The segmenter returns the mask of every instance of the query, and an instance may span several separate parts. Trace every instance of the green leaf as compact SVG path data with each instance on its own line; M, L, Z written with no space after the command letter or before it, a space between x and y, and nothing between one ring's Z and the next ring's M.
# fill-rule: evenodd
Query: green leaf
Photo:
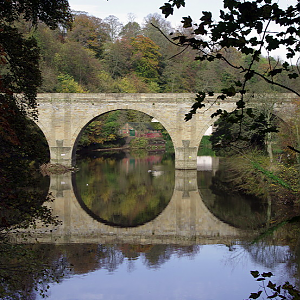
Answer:
M185 0L173 0L174 6L175 4L177 8L178 8L182 7L180 6L185 7Z
M258 299L260 296L262 292L263 291L260 291L256 293L250 293L252 294L248 297L251 299Z
M290 79L294 79L299 77L299 74L295 73L290 73L292 74L288 74L288 76Z
M255 278L259 277L260 273L257 271L252 271L250 272L253 277Z
M188 28L192 27L192 20L190 16L186 17L183 17L183 21L180 22L183 23L183 28Z
M282 73L283 69L281 68L277 69L274 69L269 72L268 75L273 77L274 76L278 74Z
M194 99L198 102L203 102L206 96L205 92L198 92L196 96L196 99Z
M222 94L218 96L217 95L217 99L224 100L226 99L226 95Z
M241 81L235 81L235 85L238 87L242 87L242 85L243 85Z
M202 17L199 19L203 22L201 23L203 27L205 25L210 25L212 22L212 13L210 12L204 11L201 13L203 13Z
M272 299L277 297L278 295L278 294L276 291L274 294L267 297L268 299Z
M255 26L255 30L256 29L258 34L261 34L263 30L263 23L261 22L257 22Z
M170 5L172 4L166 3L164 5L159 8L162 10L162 14L166 15L165 16L166 19L169 15L173 15L174 10L172 6Z
M197 29L195 29L194 33L198 35L203 35L207 34L207 30L206 32L205 28L203 24L200 24Z
M211 115L211 118L213 118L217 116L222 115L222 112L224 112L220 109L219 108L216 112Z
M279 40L270 35L267 35L265 38L265 39L268 44L269 45L265 48L270 51L279 48L280 43Z
M230 87L226 89L222 89L221 91L222 93L227 95L227 96L231 97L236 95L236 91L234 86L230 86Z
M254 118L255 116L253 113L253 109L251 108L247 108L246 113L250 118Z
M282 65L282 67L286 70L288 70L289 64L290 63L284 62Z
M268 273L265 272L261 274L263 277L272 277L273 275L273 273L271 272L266 272Z
M252 70L248 70L248 71L244 76L245 80L247 81L251 79L254 75L254 71Z
M240 109L245 107L245 102L242 100L240 100L236 102L237 108Z

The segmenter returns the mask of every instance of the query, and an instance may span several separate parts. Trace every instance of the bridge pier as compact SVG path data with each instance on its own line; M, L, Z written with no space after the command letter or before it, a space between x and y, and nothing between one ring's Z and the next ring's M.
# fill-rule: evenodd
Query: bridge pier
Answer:
M53 163L57 163L62 164L67 166L71 166L72 164L72 147L68 146L64 146L64 141L62 140L56 140L56 145L54 146L49 145L50 153L50 162Z
M190 170L197 169L197 157L198 147L190 147L190 141L188 140L182 140L183 146L184 147L175 147L175 169L182 170Z
M189 198L190 196L190 192L197 191L198 191L197 178L197 170L193 169L194 170L176 170L175 173L175 190L177 191L181 191L182 193L182 198Z

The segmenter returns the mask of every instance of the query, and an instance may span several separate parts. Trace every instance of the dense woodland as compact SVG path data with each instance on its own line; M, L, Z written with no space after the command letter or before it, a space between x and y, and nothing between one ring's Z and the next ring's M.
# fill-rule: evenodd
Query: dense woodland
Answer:
M27 31L37 39L41 54L40 65L42 73L43 82L38 92L59 92L72 93L91 92L96 93L115 92L126 93L153 92L157 93L162 92L190 92L195 93L199 91L210 92L220 92L233 82L240 80L242 76L239 71L232 68L224 61L205 61L195 60L196 50L184 49L170 41L175 35L189 34L188 29L182 27L178 28L172 28L171 24L158 14L150 14L144 18L143 24L139 24L130 16L127 24L122 24L117 17L111 15L103 20L83 12L73 12L74 18L72 29L58 28L54 31L42 23L38 25L37 30L31 31L29 24L23 24L23 31ZM271 86L262 79L252 78L247 91L264 92L281 91L278 87ZM241 65L249 63L249 57L233 48L229 48L223 53L234 65ZM258 70L266 70L270 64L281 64L274 59L262 58L254 67ZM283 74L278 74L278 80L283 84L287 84L292 88L299 84L297 79L291 80Z

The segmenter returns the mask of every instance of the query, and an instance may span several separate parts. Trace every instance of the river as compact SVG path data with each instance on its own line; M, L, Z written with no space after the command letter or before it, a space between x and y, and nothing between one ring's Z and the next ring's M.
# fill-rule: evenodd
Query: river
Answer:
M45 264L49 264L53 273L61 275L39 284L44 288L49 284L45 295L52 300L140 299L189 299L240 300L249 298L250 293L258 291L261 284L251 276L250 271L271 272L276 275L271 280L280 284L287 280L293 283L298 283L298 271L297 256L285 238L276 233L270 238L251 243L257 236L259 228L267 224L272 214L269 206L254 199L247 198L218 191L216 181L221 168L219 157L198 157L198 170L180 171L174 169L174 156L160 153L119 153L115 154L96 152L91 156L77 160L78 171L72 174L51 175L50 189L56 201L48 204L63 223L59 227L51 228L39 227L27 238L27 242L38 240L38 247L45 258ZM31 292L31 299L44 299L38 292Z

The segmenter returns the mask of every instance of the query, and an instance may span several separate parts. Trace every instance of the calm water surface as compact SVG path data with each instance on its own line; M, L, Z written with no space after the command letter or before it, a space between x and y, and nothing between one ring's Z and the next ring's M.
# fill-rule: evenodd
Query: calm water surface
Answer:
M125 241L120 234L107 243L98 235L99 242L71 243L44 245L52 255L54 261L63 261L72 266L59 283L51 283L47 293L48 299L59 300L136 299L206 299L226 299L237 300L248 299L250 293L258 291L259 285L250 275L250 270L271 271L277 276L272 281L282 283L286 280L297 282L297 258L282 238L280 243L273 238L250 245L252 230L266 224L270 217L270 207L250 200L219 192L215 181L220 162L214 158L207 158L199 166L198 175L194 179L198 186L199 191L189 187L192 179L182 179L178 184L175 179L174 160L170 156L155 153L142 157L128 154L110 155L98 155L92 158L86 158L78 161L79 171L73 175L72 180L75 194L82 210L96 221L105 224L117 232L129 228L139 228L163 217L165 212L173 205L171 201L177 201L177 206L184 210L185 202L196 195L196 202L203 201L203 207L210 213L210 217L221 228L235 228L249 233L248 238L225 238L214 236L196 237L202 218L193 212L193 206L189 206L188 212L176 210L176 214L183 216L190 214L192 221L184 223L184 217L177 219L177 229L181 238L161 238L153 231L153 239L141 236L136 237L144 243ZM43 298L37 295L37 300ZM163 227L165 221L161 220Z
M257 291L258 285L249 274L248 270L256 269L263 270L267 269L264 265L256 261L254 257L241 246L236 246L230 250L226 245L210 245L196 246L193 253L185 253L185 247L160 245L164 250L156 264L151 263L147 257L152 252L139 253L138 257L132 258L125 257L120 251L120 246L110 246L115 255L119 256L118 265L113 267L103 264L100 259L97 269L81 274L73 274L68 278L64 279L61 284L52 285L48 294L50 299L58 299L65 300L76 299L80 300L97 299L213 299L247 299L251 292ZM285 273L288 264L275 260L271 270L278 275L277 280L283 281L289 276ZM276 251L287 252L286 247L280 247Z

